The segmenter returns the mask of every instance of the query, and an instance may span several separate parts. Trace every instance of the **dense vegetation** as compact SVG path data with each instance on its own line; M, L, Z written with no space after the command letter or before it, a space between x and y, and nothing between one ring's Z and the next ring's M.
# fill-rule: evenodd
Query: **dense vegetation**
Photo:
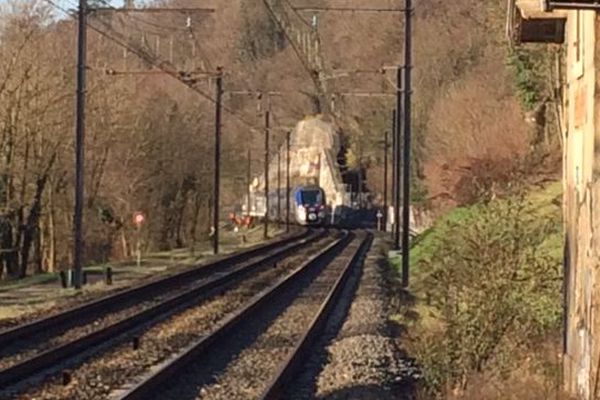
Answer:
M149 217L143 233L146 249L167 249L206 239L210 229L211 159L214 104L205 98L213 94L214 84L201 74L223 65L226 91L280 91L280 95L262 96L227 93L223 132L223 197L224 213L244 194L246 151L252 150L252 170L260 171L263 111L270 106L274 118L273 148L282 143L285 131L315 108L315 83L283 33L259 0L214 1L218 11L213 15L175 13L126 15L109 12L91 12L88 31L88 104L86 150L86 205L85 214L86 260L90 262L130 256L133 236L131 213L141 209ZM481 165L494 165L492 170L505 171L526 154L535 131L543 132L541 155L552 149L557 137L552 130L552 108L540 107L551 97L543 56L509 52L503 34L504 2L422 0L417 7L415 29L414 201L436 209L477 200L479 194L473 186L494 193L496 176L480 176ZM57 270L71 265L76 24L71 16L41 0L13 0L0 6L0 269L2 277ZM317 16L326 72L338 71L329 81L329 94L357 91L393 93L393 74L357 73L400 63L402 27L395 15L350 14L345 17L326 13ZM366 169L368 189L380 194L382 186L382 136L389 128L393 97L336 96L336 103L347 143L349 167ZM529 127L524 122L520 102L546 116L542 126ZM176 79L158 71L157 65L172 72ZM172 0L169 5L188 5L184 1Z
M552 391L552 378L556 373L557 338L562 319L562 257L561 186L556 183L541 189L468 207L457 208L440 220L415 243L411 259L414 270L414 279L411 291L418 296L416 310L420 317L409 327L410 349L423 366L425 398L452 394L468 398L504 398L503 394L490 389L512 376L512 384L533 371L546 377L550 387L531 386L526 398L547 398ZM543 352L549 344L552 350L549 354Z

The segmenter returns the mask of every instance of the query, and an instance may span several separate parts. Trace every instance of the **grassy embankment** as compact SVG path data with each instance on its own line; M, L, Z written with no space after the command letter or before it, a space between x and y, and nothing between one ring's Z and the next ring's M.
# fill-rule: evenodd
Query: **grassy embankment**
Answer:
M436 224L416 240L411 255L411 293L416 301L399 309L396 322L407 327L407 349L423 367L423 398L499 399L545 399L556 395L559 378L560 329L562 313L561 302L562 254L561 183L554 183L541 189L531 190L524 195L456 209L438 220ZM392 259L392 264L397 268L400 260ZM507 383L511 388L509 395L505 390Z
M212 247L209 241L196 243L193 249L189 247L167 251L143 254L140 268L136 266L136 261L131 259L84 266L91 283L85 286L82 291L60 288L60 278L58 273L44 273L17 280L0 281L0 320L16 318L26 314L52 308L70 298L84 296L96 296L106 291L133 285L138 281L174 271L197 264L207 262L212 256ZM238 234L228 229L223 229L220 244L220 254L227 254L258 243L263 241L263 226L257 226L247 231L243 228ZM101 277L107 267L112 267L114 286L103 285ZM281 234L282 230L274 224L269 231L271 237ZM241 241L242 234L246 236L246 243Z

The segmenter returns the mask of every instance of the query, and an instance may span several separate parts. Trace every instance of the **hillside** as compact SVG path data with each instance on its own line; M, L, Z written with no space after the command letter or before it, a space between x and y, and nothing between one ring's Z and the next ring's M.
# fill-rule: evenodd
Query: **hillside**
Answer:
M415 34L415 87L414 91L415 171L421 183L416 186L415 201L425 200L433 208L462 204L481 193L470 193L473 183L464 179L470 176L483 180L482 186L488 185L490 180L506 181L507 177L479 176L477 169L508 170L522 167L513 162L532 152L557 154L557 136L552 109L543 110L542 127L525 123L532 112L551 97L552 72L548 66L552 57L546 51L534 48L515 54L507 46L504 34L505 14L504 1L479 2L464 0L450 2L430 0L420 2L416 11ZM285 96L272 98L271 104L279 124L292 127L294 120L311 111L310 103L304 94L294 92L310 93L314 88L296 53L286 41L262 5L247 1L229 3L223 18L240 23L239 36L230 51L235 77L230 85L289 92ZM330 92L362 91L394 93L394 72L389 70L383 78L379 73L365 73L401 63L402 19L397 14L333 13L318 14L318 28L326 69L339 77L330 81ZM390 115L395 103L393 98L338 96L335 106L344 117L349 163L355 167L361 165L368 170L368 190L381 191L381 140L386 129L390 129ZM235 103L236 109L252 115L255 105ZM544 146L536 146L536 130L543 130ZM240 59L247 62L243 71L236 68ZM523 101L524 94L533 97L534 101ZM522 93L523 84L533 93ZM312 1L311 5L323 5L327 2ZM252 80L248 79L246 72L251 72ZM312 15L301 14L308 20Z
M216 6L215 14L169 12L164 14L95 12L90 15L88 54L89 75L86 164L87 174L86 234L89 260L130 255L133 234L130 214L143 209L149 218L144 235L147 249L164 249L207 238L209 232L214 104L206 98L214 96L214 82L201 73L224 67L225 109L223 120L222 193L223 215L246 193L246 152L251 149L253 174L262 170L264 109L271 108L273 120L273 150L283 142L286 131L323 104L302 59L273 20L264 3L256 0L211 1L205 6ZM536 49L514 54L503 44L504 2L421 0L417 8L415 26L414 163L415 179L414 201L437 210L474 200L507 182L513 173L528 174L525 154L537 153L534 164L557 148L551 109L545 110L542 127L523 124L528 109L535 113L548 97L548 56ZM9 172L3 184L6 195L0 204L7 222L3 246L9 248L33 241L39 248L35 270L47 270L70 264L71 213L73 172L72 135L75 81L72 72L76 37L74 20L53 6L32 7L26 1L2 8L0 54L15 63L3 65L0 77L8 83L0 92L2 131L6 137L2 167ZM344 133L345 158L350 169L366 169L366 188L380 195L382 185L382 137L389 128L394 99L393 70L383 75L376 70L401 63L402 21L398 14L324 13L316 19L320 39L329 95L335 95L335 110ZM21 268L32 267L28 246L20 249ZM23 216L41 206L41 212L25 225ZM170 7L193 7L194 1L172 1ZM40 149L35 167L30 164L31 148ZM349 95L358 92L379 93L370 97ZM540 129L544 140L533 141ZM287 3L274 1L278 8Z

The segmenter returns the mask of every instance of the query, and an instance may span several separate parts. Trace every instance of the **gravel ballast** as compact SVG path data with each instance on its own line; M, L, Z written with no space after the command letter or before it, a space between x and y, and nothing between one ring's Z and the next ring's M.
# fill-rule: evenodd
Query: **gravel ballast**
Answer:
M376 238L364 264L363 270L350 279L346 290L351 291L353 282L358 284L351 306L339 304L328 324L326 333L315 347L313 353L304 366L301 373L282 398L292 400L324 399L331 400L363 399L386 400L411 399L410 388L413 378L418 378L418 372L411 361L404 356L399 344L399 338L395 337L389 323L391 297L395 294L389 290L389 283L386 278L386 265L383 253L384 244L382 238Z
M304 285L298 284L296 289L290 291L284 296L276 301L276 305L261 313L260 317L249 323L245 323L237 330L235 335L219 347L236 350L218 351L203 359L202 365L195 365L188 369L188 373L168 390L160 394L160 398L165 400L202 399L210 399L247 400L256 399L267 386L285 359L290 355L298 341L310 324L344 267L357 249L360 241L356 240L343 250L342 254L329 264L311 281Z
M118 306L119 308L105 314L101 313L94 319L87 321L82 321L74 326L56 330L45 331L33 337L15 341L8 346L4 346L0 351L0 370L10 367L17 363L25 360L51 348L60 346L124 320L142 311L153 307L167 298L183 292L206 281L211 278L201 278L203 279L192 280L176 288L167 288L159 295L147 300L124 302ZM242 263L236 263L221 269L219 273L225 273L241 267ZM259 255L242 262L245 264L262 259L265 255Z

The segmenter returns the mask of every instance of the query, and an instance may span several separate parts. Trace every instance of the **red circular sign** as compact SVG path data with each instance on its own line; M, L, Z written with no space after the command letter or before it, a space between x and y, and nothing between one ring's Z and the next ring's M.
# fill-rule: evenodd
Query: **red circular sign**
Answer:
M134 213L134 223L139 226L145 221L145 217L144 217L143 213L139 212L135 212L137 213Z

